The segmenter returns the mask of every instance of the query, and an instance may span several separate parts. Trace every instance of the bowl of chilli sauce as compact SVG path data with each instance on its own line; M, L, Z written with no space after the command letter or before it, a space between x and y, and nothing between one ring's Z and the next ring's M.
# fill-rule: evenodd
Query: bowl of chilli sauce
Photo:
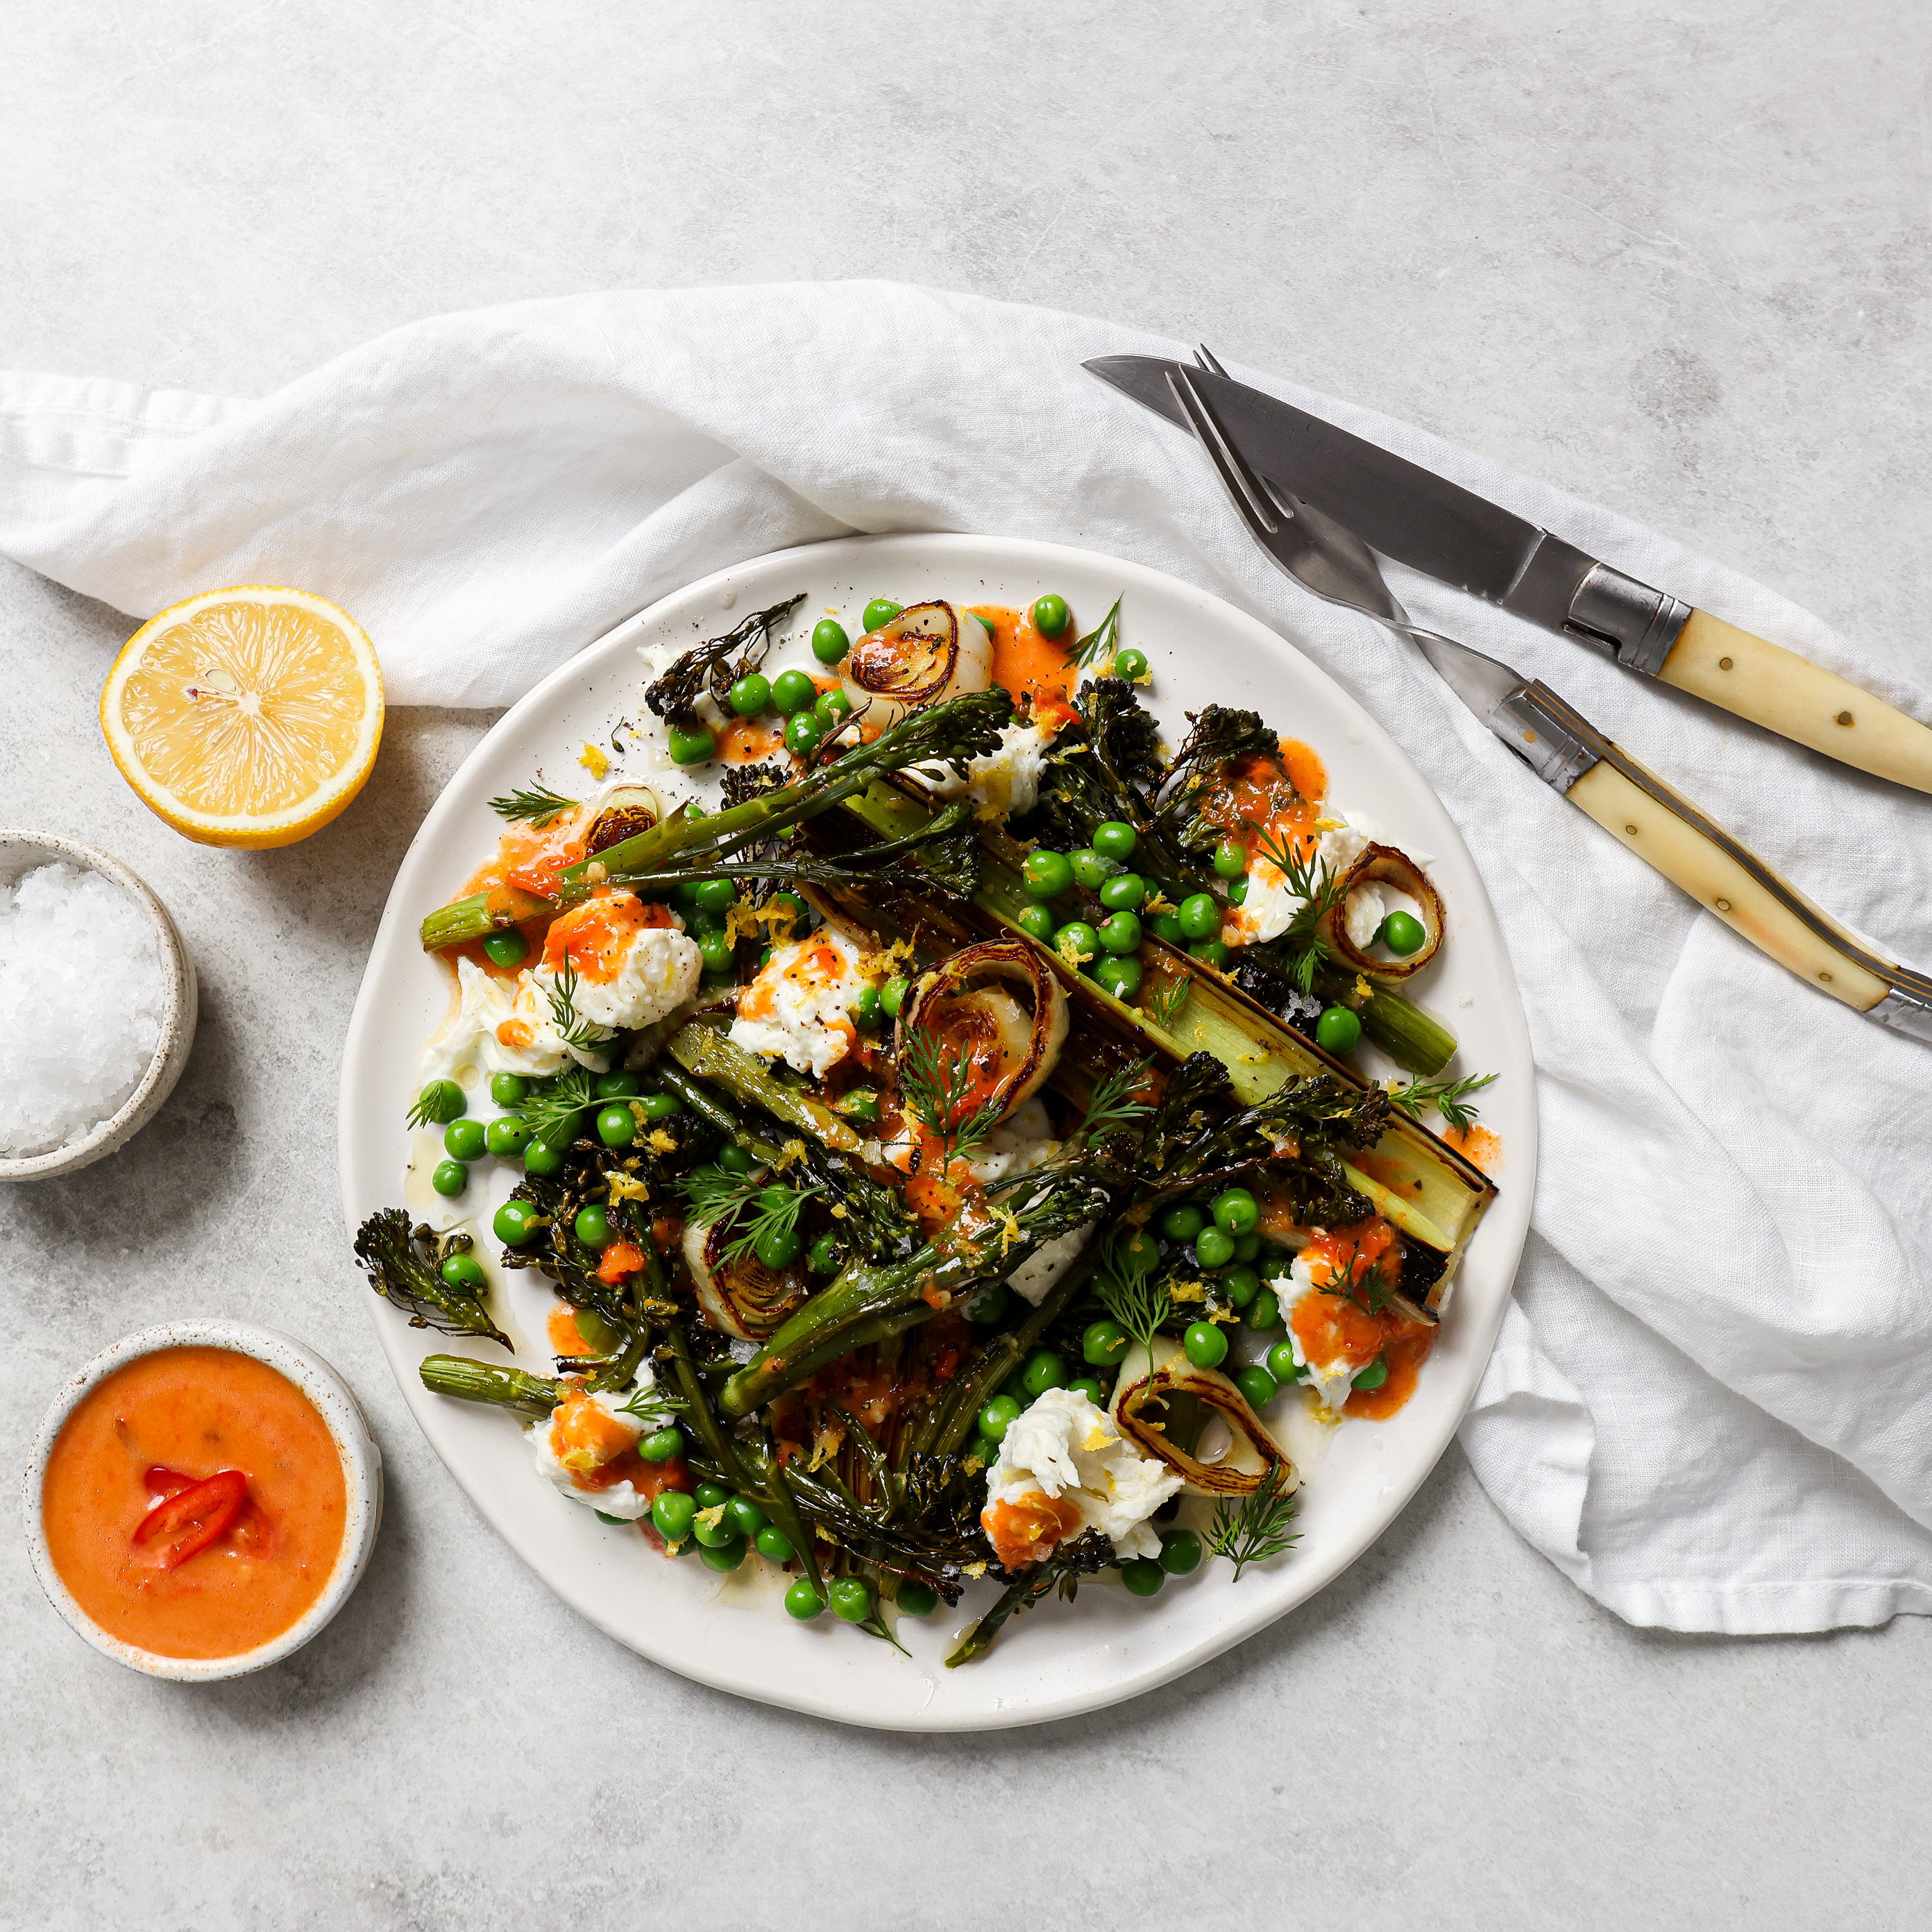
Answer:
M242 1322L206 1319L166 1324L134 1334L93 1358L64 1388L43 1424L22 1486L28 1548L43 1589L74 1629L108 1657L150 1675L189 1682L230 1678L261 1669L287 1656L323 1628L347 1599L368 1564L382 1511L382 1458L357 1400L328 1363L287 1335Z

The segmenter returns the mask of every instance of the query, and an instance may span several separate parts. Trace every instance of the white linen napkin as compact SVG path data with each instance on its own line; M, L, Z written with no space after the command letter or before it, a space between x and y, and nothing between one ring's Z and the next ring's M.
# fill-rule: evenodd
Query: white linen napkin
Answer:
M1141 560L1257 612L1348 686L1406 746L1465 830L1509 938L1540 1068L1542 1174L1516 1302L1461 1438L1485 1486L1527 1539L1581 1587L1630 1622L1689 1630L1796 1632L1932 1611L1932 1193L1920 1106L1932 1082L1932 1052L1805 989L1646 868L1516 765L1407 650L1287 584L1251 545L1191 445L1081 371L1084 356L1178 346L1097 322L895 285L843 284L586 296L442 317L400 329L254 403L45 376L0 375L0 551L136 617L225 583L296 583L336 598L380 639L392 702L500 706L616 622L700 574L776 548L858 531L964 530L1046 538ZM1418 618L1546 678L1840 916L1920 966L1932 964L1932 801L1836 766L1401 570L1394 586ZM1932 712L1802 610L1665 538L1372 412L1243 371L1294 401L1471 485L1626 570L1846 674L1903 708Z

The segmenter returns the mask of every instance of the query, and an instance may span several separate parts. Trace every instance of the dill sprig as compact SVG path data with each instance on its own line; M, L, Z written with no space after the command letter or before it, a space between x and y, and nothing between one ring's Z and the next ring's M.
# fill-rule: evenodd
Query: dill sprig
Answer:
M1121 599L1118 596L1097 628L1076 641L1070 652L1070 661L1078 666L1088 667L1113 655L1118 644L1118 619Z
M1479 1108L1467 1103L1469 1096L1492 1084L1498 1076L1493 1073L1445 1081L1431 1081L1417 1078L1404 1083L1392 1083L1388 1088L1393 1105L1418 1121L1424 1110L1432 1106L1438 1112L1446 1126L1453 1132L1465 1132L1478 1117Z
M1168 1029L1191 993L1191 980L1186 973L1178 973L1154 990L1141 1009L1144 1016L1164 1030Z
M900 1096L910 1114L940 1142L942 1160L966 1157L986 1139L1000 1120L1002 1111L997 1096L988 1100L963 1122L957 1118L966 1106L974 1083L968 1055L961 1051L947 1058L936 1040L922 1030L915 1029L908 1034L899 1055L897 1074Z
M1297 1502L1287 1464L1274 1462L1256 1489L1240 1499L1224 1497L1217 1504L1207 1545L1212 1553L1226 1557L1232 1562L1236 1581L1248 1564L1265 1561L1286 1552L1300 1537L1289 1528L1297 1512Z
M534 1139L540 1140L554 1150L562 1150L574 1137L581 1114L592 1105L595 1091L592 1075L581 1066L573 1066L560 1076L550 1088L530 1094L516 1111Z
M548 987L548 995L554 1028L564 1046L587 1052L594 1051L612 1036L609 1030L578 1016L574 1003L578 981L578 973L566 951L560 970Z
M793 1235L812 1196L802 1190L772 1181L733 1174L714 1164L695 1168L682 1185L694 1221L708 1228L721 1226L734 1235L723 1257L728 1264L736 1263L770 1235Z
M684 1400L653 1384L634 1391L627 1400L618 1405L618 1412L639 1422L647 1435L669 1426L688 1406Z
M1358 1276L1354 1269L1360 1257L1359 1246L1352 1248L1345 1263L1338 1268L1332 1266L1329 1281L1319 1288L1322 1294L1349 1301L1370 1317L1379 1316L1396 1292L1396 1280L1379 1262L1369 1266Z
M1342 905L1347 891L1347 874L1338 874L1329 860L1296 851L1293 840L1283 840L1271 830L1263 830L1256 839L1256 849L1282 872L1288 890L1302 902L1278 942L1286 974L1304 994L1311 994L1315 973L1327 950L1319 931L1322 923Z
M1157 1244L1142 1231L1125 1232L1117 1228L1107 1236L1092 1276L1094 1293L1108 1312L1151 1357L1154 1338L1172 1312L1172 1302L1168 1286L1152 1279L1160 1256Z
M576 808L580 801L538 786L490 798L489 806L508 821L527 820L534 830L542 830L565 813Z
M1148 1103L1132 1097L1133 1090L1138 1086L1153 1064L1150 1055L1114 1071L1094 1090L1088 1106L1082 1130L1090 1144L1108 1133L1133 1124L1153 1110Z

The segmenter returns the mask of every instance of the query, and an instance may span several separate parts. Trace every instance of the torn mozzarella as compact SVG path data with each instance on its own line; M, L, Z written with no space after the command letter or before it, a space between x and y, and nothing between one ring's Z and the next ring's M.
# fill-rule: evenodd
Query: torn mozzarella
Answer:
M796 1070L820 1077L849 1052L857 1038L850 1009L872 982L860 969L866 954L857 944L834 928L826 926L803 940L776 949L770 961L741 994L729 1036L734 1043L768 1058L782 1058Z

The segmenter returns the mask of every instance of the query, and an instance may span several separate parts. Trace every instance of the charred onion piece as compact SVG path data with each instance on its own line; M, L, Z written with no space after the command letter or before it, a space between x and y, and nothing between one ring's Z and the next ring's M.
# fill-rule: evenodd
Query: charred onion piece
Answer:
M1050 1076L1060 1057L1069 1027L1067 1001L1058 980L1032 948L1017 941L988 940L964 947L919 980L898 1016L897 1042L900 1052L914 1032L922 1032L937 1046L950 1046L956 1054L995 1054L1000 1070L990 1083L974 1082L980 1098L970 1111L990 1102L1003 1119L1018 1108ZM1031 994L1030 1015L1000 987L975 987L974 982L997 979L1025 986ZM959 1122L929 1124L943 1130Z
M1430 962L1438 949L1443 937L1444 916L1441 898L1418 866L1397 848L1382 844L1370 844L1347 873L1343 892L1336 908L1323 922L1322 934L1338 958L1350 968L1386 980L1406 979ZM1370 956L1354 944L1346 930L1347 900L1358 886L1371 883L1390 884L1416 901L1426 934L1424 944L1407 958L1378 959Z
M934 602L910 607L855 643L844 664L844 688L855 706L869 703L868 722L889 726L913 708L964 692L987 689L992 682L992 638L983 624L946 602Z
M700 1304L713 1327L737 1339L763 1343L806 1297L807 1277L802 1263L794 1263L779 1272L768 1269L748 1250L734 1261L724 1257L736 1235L728 1221L688 1225L683 1234L682 1249Z
M586 839L584 856L589 858L630 837L655 828L662 814L659 802L655 792L647 787L628 786L616 788L596 814Z
M1180 1475L1187 1491L1209 1496L1241 1496L1256 1491L1269 1468L1279 1463L1287 1468L1291 1487L1296 1483L1293 1467L1233 1382L1217 1370L1199 1368L1189 1363L1180 1344L1156 1336L1151 1371L1146 1353L1136 1345L1124 1359L1109 1412L1117 1428L1138 1450ZM1207 1462L1194 1454L1201 1435L1218 1419L1233 1438L1226 1453Z

